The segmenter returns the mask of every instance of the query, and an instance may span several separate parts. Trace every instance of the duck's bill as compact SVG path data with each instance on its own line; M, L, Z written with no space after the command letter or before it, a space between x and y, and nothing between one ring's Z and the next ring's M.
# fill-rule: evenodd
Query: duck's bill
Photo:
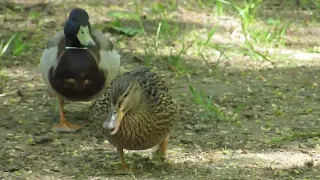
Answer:
M93 46L97 45L96 44L90 34L89 28L88 26L82 27L84 26L80 26L77 36L78 39L81 44L82 45L88 47Z
M113 135L116 134L120 126L122 119L124 115L124 113L123 112L119 110L120 111L118 111L114 113L110 113L110 114L106 120L105 120L103 124L103 128L111 130L114 130L109 134Z
M108 129L113 129L115 126L116 118L117 114L112 114L110 118L110 116L105 120L103 124L103 128Z

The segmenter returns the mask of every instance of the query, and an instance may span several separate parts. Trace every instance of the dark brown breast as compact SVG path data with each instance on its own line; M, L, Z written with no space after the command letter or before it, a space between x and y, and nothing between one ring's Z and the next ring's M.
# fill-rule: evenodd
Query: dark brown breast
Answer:
M55 70L51 67L49 74L49 80L53 88L59 95L64 97L69 100L76 101L85 101L89 100L94 96L101 91L105 84L106 80L105 72L99 70L96 60L92 53L87 49L68 49L63 53Z

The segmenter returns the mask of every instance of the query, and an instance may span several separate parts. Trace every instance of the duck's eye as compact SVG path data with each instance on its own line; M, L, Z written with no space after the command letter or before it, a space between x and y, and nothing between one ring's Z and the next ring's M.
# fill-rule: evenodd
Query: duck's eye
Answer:
M116 114L117 113L115 109L113 113L114 114Z
M126 97L127 97L129 93L127 93L123 96Z
M84 34L84 31L80 32L83 34Z

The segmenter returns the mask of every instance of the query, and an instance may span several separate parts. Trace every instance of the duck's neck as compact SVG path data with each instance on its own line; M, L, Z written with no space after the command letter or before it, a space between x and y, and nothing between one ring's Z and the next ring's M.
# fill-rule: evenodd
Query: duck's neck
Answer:
M84 46L80 43L78 39L70 39L66 38L65 43L65 48L68 49L86 49L88 48Z

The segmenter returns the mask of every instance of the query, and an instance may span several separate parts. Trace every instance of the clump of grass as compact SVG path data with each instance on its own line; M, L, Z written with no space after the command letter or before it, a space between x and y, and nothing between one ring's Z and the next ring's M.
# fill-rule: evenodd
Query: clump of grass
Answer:
M30 45L24 40L24 36L23 34L20 34L13 40L12 44L13 48L12 49L12 55L15 56L19 56L23 53L28 51L30 49Z
M240 104L234 109L230 111L226 112L225 108L222 108L219 104L215 103L211 96L209 96L200 88L199 87L197 91L194 87L189 81L187 77L187 81L189 85L189 90L192 96L192 101L196 104L200 106L205 110L203 114L206 117L213 118L217 121L222 121L230 123L233 122L239 123L241 122L235 118L237 118L239 113L243 110L245 106L244 104Z
M186 73L186 69L182 63L181 62L181 56L186 53L187 49L188 50L191 46L192 48L193 42L190 43L186 45L184 44L183 43L182 47L177 54L172 53L172 51L171 51L169 56L168 57L168 63L172 66L171 69L177 72L178 75L182 75Z
M214 0L216 1L215 4L216 4L215 7L215 15L216 17L223 14L224 9L224 5L227 4L227 5L231 4L227 1L223 0Z
M283 46L284 44L283 38L284 38L286 32L289 27L290 23L286 22L284 24L281 20L277 20L270 18L269 18L267 22L268 26L272 26L266 30L267 29L258 29L260 28L252 29L250 32L251 37L255 40L255 42L261 45L264 45L268 47L277 46Z
M156 16L156 20L157 24L161 24L161 31L158 32L158 38L159 36L162 38L167 41L171 42L173 41L173 37L177 37L177 36L179 32L179 28L174 26L169 23L169 21L167 13L167 9L173 9L170 4L169 4L165 6L161 3L154 3L152 6L152 10L155 14Z
M186 53L186 52L194 43L184 43L183 41L178 43L182 47L178 49L174 47L169 47L168 49L168 44L171 46L179 36L179 34L182 31L179 29L179 25L174 25L169 23L168 10L173 10L177 8L177 4L175 1L171 1L167 4L159 3L152 3L152 11L155 15L155 21L157 25L155 34L151 34L146 32L141 16L137 16L137 20L140 25L140 29L143 30L144 48L144 54L145 58L144 59L145 65L150 65L152 59L161 61L166 60L170 69L175 72L178 76L186 73L186 69L181 61L182 55ZM160 59L164 46L168 50L169 56L166 58ZM136 14L140 14L140 8L138 4L136 4ZM160 48L162 48L162 52L160 52Z
M16 36L17 35L12 35L14 36L11 36L9 40L6 42L3 40L1 41L0 46L0 58L6 53L9 47Z
M233 4L232 5L238 12L239 15L241 20L242 28L242 29L245 34L249 33L248 31L251 26L253 25L256 18L256 14L257 10L260 6L262 4L262 0L244 0L244 7L242 8Z
M232 5L234 9L236 9L240 17L241 21L241 25L245 40L243 52L251 57L256 60L264 61L268 61L272 64L275 64L273 62L269 60L268 53L267 51L264 53L259 52L254 46L250 39L253 37L256 43L259 42L261 46L262 45L269 44L276 41L281 40L287 28L287 25L281 26L278 23L275 28L270 28L274 30L272 30L264 31L266 30L260 31L258 31L254 30L255 26L256 17L256 13L261 5L262 4L262 0L244 0L244 7L236 6L237 5Z
M206 50L206 49L210 44L211 46L210 41L214 35L216 31L216 28L214 27L207 33L207 37L206 40L202 40L201 38L197 38L195 39L196 51L196 55L201 56L203 55L203 51ZM211 48L213 47L208 47Z
M206 93L201 89L200 88L199 92L195 90L193 86L192 86L189 81L189 89L193 97L192 100L193 98L194 103L201 106L205 109L208 116L216 118L219 121L223 121L227 120L226 114L222 111L221 107L217 104L211 99L207 97Z
M293 141L299 139L307 139L316 137L320 137L320 133L318 132L314 132L311 131L307 132L298 132L292 133L285 135L284 135L277 137L273 137L270 142L273 144L278 145L282 144L286 142Z
M148 65L150 64L151 60L152 57L157 56L155 57L159 56L159 52L158 50L160 42L159 41L159 35L161 31L162 24L160 22L158 25L157 32L155 38L149 38L146 36L144 37L145 43L144 49L145 55L145 64Z
M29 19L35 20L39 18L40 14L39 12L31 11L29 14Z
M232 154L232 150L227 148L228 147L224 147L222 150L222 154L227 155L228 155L228 156Z
M121 19L131 19L138 20L139 18L140 17L135 14L131 14L120 12L110 12L108 15L115 18L116 19L112 21L109 26L110 26L110 28L114 30L127 36L131 37L144 33L144 29L140 29L126 26L121 22Z
M199 6L203 8L208 7L212 7L214 8L215 16L216 17L221 16L219 15L223 15L225 7L225 5L229 5L231 3L225 0L198 0L197 2Z

